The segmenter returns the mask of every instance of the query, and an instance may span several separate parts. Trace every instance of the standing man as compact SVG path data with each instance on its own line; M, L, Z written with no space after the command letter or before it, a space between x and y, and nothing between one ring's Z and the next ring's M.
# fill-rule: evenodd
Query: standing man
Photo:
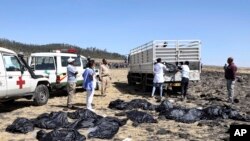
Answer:
M95 64L94 60L90 60L89 65L89 66L84 72L82 75L83 77L83 88L86 89L87 93L86 101L87 109L91 110L93 111L92 107L91 103L92 104L94 94L96 85L95 72L94 70Z
M238 67L234 64L233 59L232 57L229 57L227 61L228 65L226 63L224 67L225 73L225 77L227 81L228 98L228 102L233 103L234 101L234 88L236 76L237 68Z
M72 100L75 94L76 82L76 76L78 73L75 67L74 66L74 61L76 61L72 58L70 58L66 61L68 61L67 72L67 90L68 94L67 105L68 108L72 108L73 107L72 102Z
M153 71L154 75L153 84L152 95L150 96L154 97L154 94L157 86L158 87L160 88L160 97L162 98L163 89L162 86L164 82L164 72L165 74L167 70L166 66L161 63L161 58L159 58L158 57L157 62L154 66L154 70Z
M181 88L182 100L186 100L186 98L189 82L189 76L190 70L189 65L189 61L184 61L186 62L182 65L181 66L179 69L181 70L181 77L182 75L181 84Z
M103 59L102 61L102 65L100 67L100 72L101 88L101 94L104 96L106 96L106 89L109 87L110 79L111 81L110 70L106 59Z

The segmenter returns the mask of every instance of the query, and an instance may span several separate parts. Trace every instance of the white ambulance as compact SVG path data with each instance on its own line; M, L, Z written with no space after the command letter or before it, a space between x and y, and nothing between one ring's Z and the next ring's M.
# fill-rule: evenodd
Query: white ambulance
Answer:
M50 85L48 78L39 75L35 75L33 71L31 70L21 54L17 55L14 51L4 48L0 47L0 102L3 104L10 104L15 101L14 100L18 98L22 98L33 99L36 106L37 105L42 105L47 103L49 97L49 93Z
M76 54L77 51L73 49L69 49L67 50L56 50L52 52L33 53L30 55L29 62L30 67L34 70L34 73L38 75L42 75L46 74L48 76L51 87L53 91L61 89L65 90L67 82L67 68L68 62L66 61L70 58L76 59L74 65L76 68L78 72L77 77L77 86L82 86L83 80L83 79L82 75L85 69L88 62L86 57L79 55ZM96 90L97 89L99 89L99 82L97 82ZM97 76L98 78L98 70L96 70Z

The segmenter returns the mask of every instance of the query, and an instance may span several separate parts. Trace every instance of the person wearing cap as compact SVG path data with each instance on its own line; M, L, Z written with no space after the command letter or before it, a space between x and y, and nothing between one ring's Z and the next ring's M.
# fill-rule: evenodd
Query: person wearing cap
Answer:
M73 106L72 101L73 103L72 99L73 101L73 96L75 95L76 81L76 77L78 73L74 65L74 61L76 61L72 58L70 58L66 61L68 62L67 71L67 90L68 94L67 105L68 108L72 108Z
M110 71L108 64L106 59L104 59L103 58L102 63L100 67L100 72L101 88L101 94L104 96L106 96L106 91L109 86L110 80L111 80Z
M228 98L228 102L233 103L234 101L234 90L236 75L237 70L237 66L234 64L232 56L231 58L230 56L227 60L228 66L226 63L224 67L225 72L225 76L227 83Z
M177 68L181 71L181 78L182 76L181 83L181 90L182 100L186 100L186 98L189 82L189 76L190 70L189 65L189 61L185 61L183 65L183 62L181 62L181 66Z
M151 96L154 97L155 91L157 86L158 87L160 88L160 97L162 98L163 89L164 77L164 72L165 74L168 70L167 68L163 63L162 65L161 58L158 58L156 64L155 62L154 67L153 74L154 72L153 87Z
M92 106L93 98L96 86L96 75L94 69L95 65L95 61L94 60L90 60L89 65L88 69L87 67L86 69L82 75L83 79L83 87L87 92L86 102L87 108L88 109L92 111L93 111Z

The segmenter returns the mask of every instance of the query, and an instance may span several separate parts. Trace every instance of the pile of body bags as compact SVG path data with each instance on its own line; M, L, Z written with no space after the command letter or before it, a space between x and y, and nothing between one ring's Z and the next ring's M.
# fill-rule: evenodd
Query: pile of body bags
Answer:
M90 132L88 134L88 138L112 139L117 132L118 132L120 127L126 124L128 119L130 119L135 122L140 123L155 123L158 121L150 115L144 112L136 111L131 111L127 112L128 118L121 119L114 117L103 117L87 109L78 109L74 112L67 112L69 113L61 112L54 112L41 114L41 115L34 119L21 118L17 118L13 123L6 128L6 132L17 133L27 133L33 131L35 127L43 129L51 129L51 132L47 132L43 130L38 131L36 138L40 141L82 141L86 140L86 137L78 132L78 129L90 129ZM75 122L69 122L67 118L73 119Z
M126 124L128 119L132 121L135 126L142 123L157 123L157 119L152 114L152 112L157 113L157 116L167 119L185 123L191 123L202 120L229 119L244 121L249 122L250 120L249 116L241 113L234 109L228 106L212 106L200 109L194 108L186 108L179 106L175 106L170 102L166 100L162 101L160 105L156 105L152 104L146 100L142 99L135 99L129 102L118 99L109 103L108 108L121 111L121 112L114 114L117 116L125 116L125 118L108 117L104 117L97 114L89 110L85 109L78 109L73 112L54 112L41 114L41 115L34 119L18 118L10 125L6 129L7 132L16 133L27 133L33 131L35 127L43 129L51 129L52 131L48 132L41 130L37 132L36 138L40 141L82 141L86 140L86 137L78 132L79 129L91 129L87 136L90 138L108 139L112 139L117 132L118 132L120 127ZM69 122L68 118L73 119L73 122ZM151 114L147 113L149 110Z
M154 105L145 100L141 99L135 99L129 102L126 102L122 100L118 99L109 103L109 108L119 110L125 110L140 109L152 111L155 111L160 114L157 116L161 117L163 116L164 118L177 121L178 122L189 123L193 123L197 121L204 120L226 119L229 119L243 121L249 122L250 121L250 117L246 114L242 114L229 106L224 105L222 106L218 105L214 105L200 109L198 108L187 108L180 106L173 105L170 101L166 100L162 101L160 105Z

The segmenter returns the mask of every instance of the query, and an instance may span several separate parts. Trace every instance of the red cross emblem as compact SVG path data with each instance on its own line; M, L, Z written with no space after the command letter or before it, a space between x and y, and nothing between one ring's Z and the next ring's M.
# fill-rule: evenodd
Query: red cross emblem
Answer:
M23 87L24 84L25 86L25 80L22 80L22 77L20 76L16 84L17 85L19 85L19 89L22 89Z

